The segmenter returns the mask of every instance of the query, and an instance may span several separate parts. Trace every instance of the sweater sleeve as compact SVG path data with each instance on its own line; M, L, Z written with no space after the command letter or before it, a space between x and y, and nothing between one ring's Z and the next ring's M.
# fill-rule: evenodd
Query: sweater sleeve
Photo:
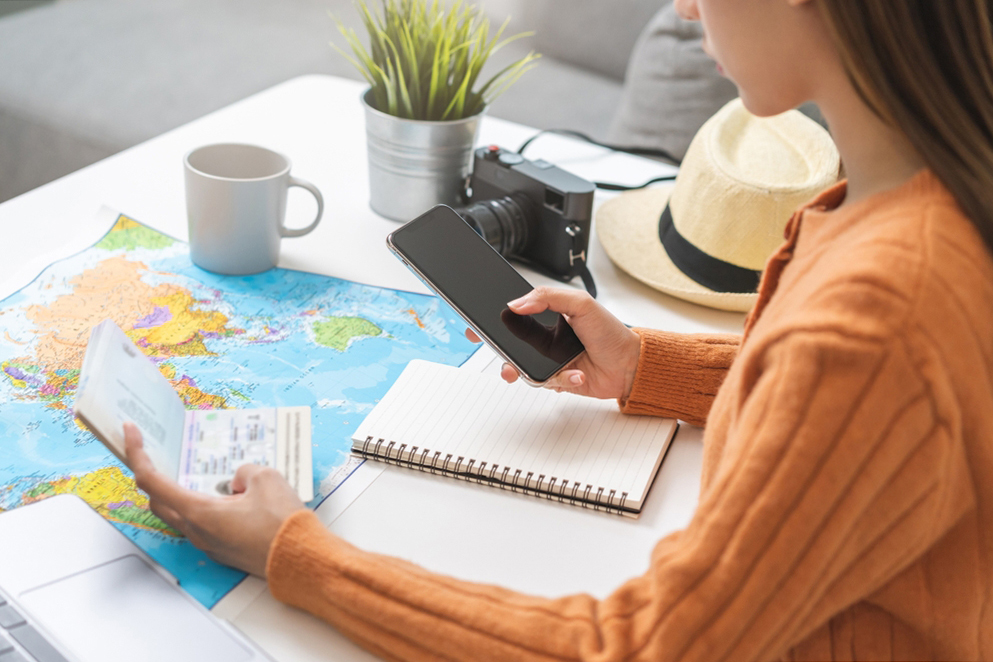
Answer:
M704 424L717 392L738 352L741 336L729 334L680 334L647 329L635 329L641 338L640 356L632 389L627 399L619 402L624 413L652 415L681 419L696 425Z
M975 503L964 454L951 417L939 416L935 402L947 402L947 393L936 394L906 354L892 346L820 332L798 332L782 339L756 360L755 379L727 435L725 451L687 529L663 539L653 551L649 570L600 600L584 594L549 600L440 576L403 561L361 551L324 530L315 516L304 511L287 520L271 547L267 568L271 591L278 599L316 614L387 659L560 660L699 660L708 662L765 660L782 656L837 613L866 598L928 551Z

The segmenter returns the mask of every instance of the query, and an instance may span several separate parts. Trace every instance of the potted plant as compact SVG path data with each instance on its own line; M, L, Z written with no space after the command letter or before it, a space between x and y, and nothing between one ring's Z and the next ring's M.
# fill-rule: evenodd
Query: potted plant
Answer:
M435 0L382 0L378 8L370 8L367 0L355 1L370 40L367 49L357 34L335 19L353 54L335 46L363 75L371 87L361 95L365 110L370 180L370 205L375 212L393 220L408 221L436 204L460 205L481 118L488 105L531 67L539 56L532 52L495 73L482 83L480 74L489 57L506 44L529 33L502 38L507 22L489 37L489 21L480 8L456 0L448 9Z

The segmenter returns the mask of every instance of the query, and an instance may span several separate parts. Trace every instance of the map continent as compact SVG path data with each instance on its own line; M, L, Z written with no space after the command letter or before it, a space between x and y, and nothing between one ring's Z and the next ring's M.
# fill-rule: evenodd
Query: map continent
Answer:
M95 246L49 265L31 283L0 302L0 512L60 494L76 494L177 577L183 587L208 608L213 606L244 577L243 573L215 563L150 512L147 497L137 489L129 471L72 415L72 405L91 328L110 318L151 358L189 408L208 409L310 405L312 411L315 498L312 508L330 495L361 462L350 456L351 434L412 358L459 366L475 351L457 314L435 297L365 285L325 276L278 268L252 276L222 276L199 269L190 262L188 245L120 214L109 231Z

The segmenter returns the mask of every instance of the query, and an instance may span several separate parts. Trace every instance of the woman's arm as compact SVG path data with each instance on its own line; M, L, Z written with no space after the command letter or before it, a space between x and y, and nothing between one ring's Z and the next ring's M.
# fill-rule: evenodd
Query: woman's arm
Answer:
M926 552L974 504L962 447L936 410L932 389L898 346L806 331L781 340L756 361L757 376L725 440L725 452L687 529L661 541L653 552L650 569L601 601L584 594L549 600L444 577L399 560L363 552L327 532L310 512L294 514L285 522L270 550L267 568L271 591L279 599L319 615L375 651L393 659L553 660L762 660L780 657L835 615L870 596Z
M729 334L680 334L644 329L636 329L641 341L637 370L628 396L619 400L624 413L653 415L681 419L696 425L704 425L718 390L738 352L741 336Z
M555 288L540 287L507 305L518 315L531 315L550 310L563 314L587 350L544 385L548 388L599 398L617 398L625 413L654 415L679 418L698 425L704 423L715 395L737 353L740 335L697 334L691 335L629 328L585 292ZM512 366L504 364L502 377L510 383L519 377ZM480 342L473 332L466 331L467 338L475 342Z
M827 330L802 330L778 337L772 345L738 359L748 380L729 404L733 411L720 440L722 449L688 529L663 539L654 549L649 570L601 601L584 594L549 600L440 576L399 560L363 552L327 532L313 514L302 510L291 489L270 471L242 467L235 488L243 493L223 499L194 495L155 473L131 427L127 433L127 454L139 487L149 493L153 510L217 559L267 576L274 596L329 621L372 650L390 659L559 660L762 660L780 657L838 614L870 598L919 559L975 504L954 410L946 410L956 402L944 382L925 379L928 363L911 360L901 338L868 339ZM906 627L891 617L889 628Z

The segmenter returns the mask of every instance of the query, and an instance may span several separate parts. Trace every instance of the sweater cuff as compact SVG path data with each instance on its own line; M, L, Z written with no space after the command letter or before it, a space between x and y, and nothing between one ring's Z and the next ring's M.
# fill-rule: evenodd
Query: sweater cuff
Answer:
M631 391L627 398L619 401L623 413L661 416L681 419L696 425L704 425L716 394L738 350L740 336L734 335L680 334L647 329L633 329L641 338L640 356Z
M329 532L311 510L301 510L288 517L282 524L270 546L266 567L266 575L270 590L274 597L282 602L299 606L293 597L306 595L313 584L315 577L325 577L336 572L334 564L329 562L335 558L337 549L350 546Z

